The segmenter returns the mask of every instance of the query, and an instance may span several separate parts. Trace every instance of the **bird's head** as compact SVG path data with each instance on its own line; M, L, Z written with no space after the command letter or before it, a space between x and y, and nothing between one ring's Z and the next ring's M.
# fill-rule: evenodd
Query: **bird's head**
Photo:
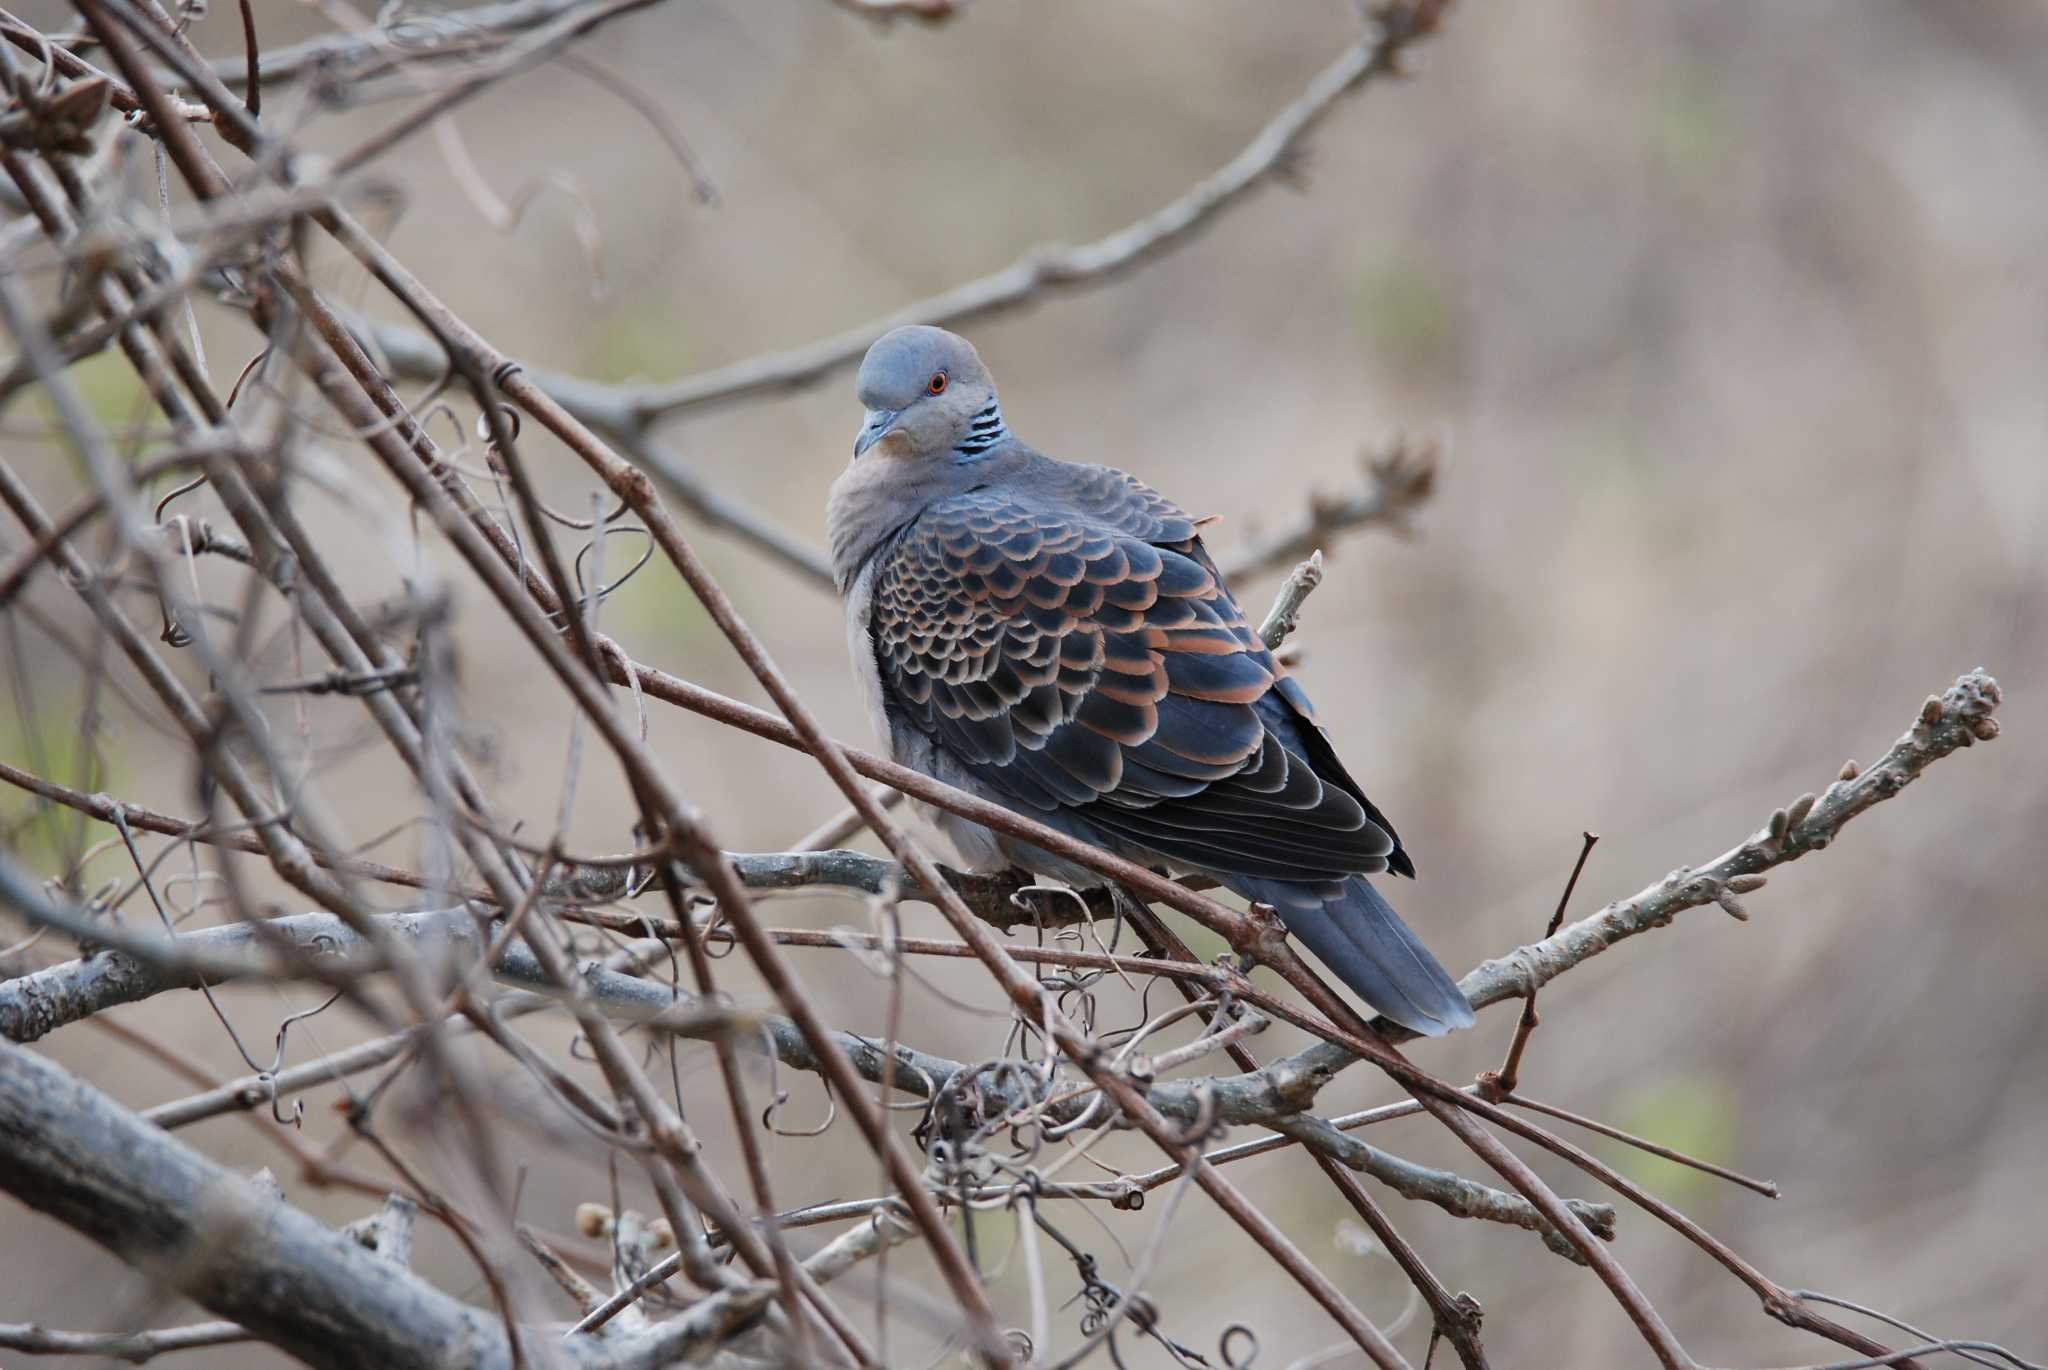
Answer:
M971 344L960 336L935 327L916 325L894 329L871 345L860 369L855 393L868 412L852 451L857 461L872 455L963 464L976 463L1008 438L992 378Z
M993 381L971 343L935 326L906 326L891 331L872 345L860 368L856 390L867 412L850 464L834 484L828 511L828 531L836 579L844 592L876 550L932 503L997 479L1028 458L1028 450L1010 437L998 405Z

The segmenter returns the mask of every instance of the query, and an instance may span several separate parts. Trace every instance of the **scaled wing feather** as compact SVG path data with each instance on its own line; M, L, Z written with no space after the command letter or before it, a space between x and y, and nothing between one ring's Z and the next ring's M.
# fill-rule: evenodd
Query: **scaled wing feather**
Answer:
M1306 697L1261 642L1203 550L1195 521L1137 479L1108 468L1064 464L1033 487L974 490L931 504L880 553L872 603L873 644L889 708L1001 795L1040 811L1073 810L1104 832L1186 865L1220 874L1302 880L1410 869L1390 828L1342 768L1314 721Z

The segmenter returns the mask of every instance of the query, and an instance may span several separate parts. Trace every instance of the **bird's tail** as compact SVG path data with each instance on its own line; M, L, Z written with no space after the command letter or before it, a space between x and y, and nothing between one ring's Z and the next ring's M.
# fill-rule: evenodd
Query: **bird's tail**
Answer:
M1332 972L1379 1013L1421 1034L1435 1036L1473 1024L1471 1006L1457 984L1372 886L1357 876L1341 882L1314 884L1255 879L1232 882L1242 896L1273 906L1288 930Z

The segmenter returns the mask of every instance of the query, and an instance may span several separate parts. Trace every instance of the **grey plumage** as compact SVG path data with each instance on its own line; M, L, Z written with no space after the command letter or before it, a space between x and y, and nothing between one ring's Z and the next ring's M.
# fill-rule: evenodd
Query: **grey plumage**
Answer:
M835 573L847 604L850 649L877 734L900 762L1137 861L1211 876L1245 897L1272 905L1293 934L1374 1009L1424 1034L1469 1025L1472 1011L1453 981L1362 876L1415 870L1392 827L1340 764L1302 688L1272 657L1227 589L1188 515L1142 482L1113 468L1054 461L1009 433L988 371L967 341L937 328L906 327L877 341L861 367L857 393L868 411L850 466L834 485L827 519ZM1013 865L1077 884L1100 883L1100 877L1030 845L942 813L934 816L971 865Z

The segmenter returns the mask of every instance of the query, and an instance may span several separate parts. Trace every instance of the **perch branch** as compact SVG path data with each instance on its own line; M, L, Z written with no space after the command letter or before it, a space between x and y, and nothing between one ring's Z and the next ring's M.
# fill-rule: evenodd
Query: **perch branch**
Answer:
M0 983L0 1037L24 1043L102 1010L201 983L192 967L204 966L208 984L271 971L266 951L283 942L316 953L334 975L370 950L360 935L329 913L309 913L269 919L261 931L245 924L230 924L160 939L166 953L158 963L127 952L106 951ZM794 1023L778 1015L738 1013L680 997L667 985L591 965L581 968L583 992L607 1015L681 1037L765 1044L783 1065L812 1072L822 1069L817 1053ZM1384 1182L1406 1197L1436 1204L1457 1216L1492 1220L1543 1232L1542 1222L1525 1201L1452 1174L1424 1167L1343 1137L1332 1147L1324 1130L1302 1139ZM415 1028L279 1072L268 1083L252 1078L229 1082L192 1098L148 1110L143 1117L169 1129L321 1084L396 1058L420 1030ZM383 934L419 963L479 955L490 939L465 909L378 915ZM832 1037L864 1079L928 1097L964 1068L962 1064L898 1043L893 1071L876 1041L856 1034L836 1031ZM548 975L522 944L512 943L503 950L492 972L504 983L542 992L553 988ZM1274 1095L1269 1115L1236 1102L1218 1107L1239 1121L1279 1123L1295 1111L1284 1094ZM559 997L537 992L501 1004L502 1017L560 1005ZM1152 1090L1175 1115L1186 1105L1187 1082L1169 1082ZM1591 1226L1611 1233L1614 1211L1597 1205L1578 1205ZM1239 1075L1191 1083L1227 1098ZM1077 1098L1055 1116L1078 1116L1086 1102ZM1021 1107L1030 1101L1014 1097L1004 1107ZM1303 1129L1329 1129L1315 1119Z
M1811 794L1780 810L1753 837L1699 869L1682 868L1630 898L1616 901L1545 940L1480 964L1459 983L1476 1009L1521 997L1621 941L1671 922L1678 913L1756 889L1760 872L1830 845L1850 819L1900 792L1929 765L1959 749L1999 735L1994 713L2000 698L1997 682L1980 670L1965 674L1942 696L1930 696L1917 719L1877 765L1864 772L1852 762L1817 801ZM1344 1047L1324 1040L1217 1089L1213 1101L1226 1121L1262 1121L1310 1106L1322 1087L1358 1058ZM1195 1102L1177 1081L1156 1089L1154 1102L1177 1117L1186 1115ZM1379 1022L1376 1030L1391 1041L1407 1035L1395 1025Z
M1481 964L1460 982L1475 1008L1522 996L1619 941L1667 923L1681 911L1750 892L1760 872L1829 845L1852 818L1899 792L1934 761L1972 743L1997 737L1998 689L1995 680L1979 671L1966 674L1943 696L1930 698L1918 719L1875 766L1866 771L1852 766L1818 799L1805 798L1775 815L1756 836L1697 870L1684 868L1629 899L1621 900L1535 944ZM1258 1121L1306 1106L1325 1083L1354 1060L1350 1053L1325 1041L1241 1079L1216 1097L1226 1121ZM957 791L917 774L848 748L847 756L856 768L888 784L901 779L906 792L950 808ZM734 701L710 696L741 725L786 745L799 745L789 724ZM896 864L864 856L841 868L860 871L861 888L885 889L903 876ZM1143 871L1151 894L1163 883L1180 908L1200 896ZM978 819L991 806L965 795L956 811ZM698 691L692 685L684 698L694 705Z

